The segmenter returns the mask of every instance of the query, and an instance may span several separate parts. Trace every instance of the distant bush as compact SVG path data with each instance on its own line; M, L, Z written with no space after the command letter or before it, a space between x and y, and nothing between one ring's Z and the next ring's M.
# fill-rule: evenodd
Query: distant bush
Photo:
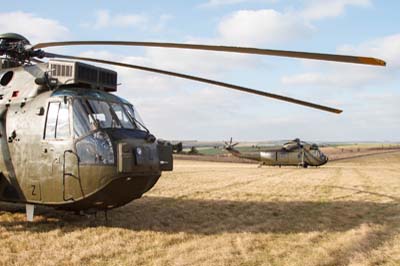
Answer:
M190 155L198 155L199 153L199 152L196 147L192 147L188 153Z

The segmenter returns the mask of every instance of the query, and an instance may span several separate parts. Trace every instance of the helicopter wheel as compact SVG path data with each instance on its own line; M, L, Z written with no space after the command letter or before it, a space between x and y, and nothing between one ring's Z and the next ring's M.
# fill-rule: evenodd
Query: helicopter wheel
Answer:
M308 164L306 163L304 163L303 166L303 168L308 168Z

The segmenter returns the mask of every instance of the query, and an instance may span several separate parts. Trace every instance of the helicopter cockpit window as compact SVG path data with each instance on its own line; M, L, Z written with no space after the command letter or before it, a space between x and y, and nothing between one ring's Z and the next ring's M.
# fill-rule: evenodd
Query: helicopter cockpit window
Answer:
M76 137L80 137L84 135L88 132L95 129L95 125L90 123L90 116L87 107L83 101L82 99L75 99L73 102L73 120L74 136Z
M132 105L124 104L125 109L126 111L134 121L137 128L139 129L146 130L144 123L138 112Z
M88 100L89 105L91 109L93 118L97 121L94 121L102 128L121 128L121 125L116 114L113 111L108 103L103 101L92 100Z
M69 117L69 113L68 104L63 102L50 102L49 105L47 115L45 131L45 139L67 139L70 135Z
M79 98L75 98L73 102L73 114L74 136L79 137L86 135L89 132L98 128L118 128L137 129L146 130L140 117L135 109L131 105L114 102L109 102L100 100Z
M311 145L311 148L309 149L314 150L319 150L318 146L315 144Z
M123 107L122 105L115 103L111 103L111 106L114 112L118 118L123 127L123 128L127 128L132 129L136 128L136 126L134 123L134 122L126 111Z

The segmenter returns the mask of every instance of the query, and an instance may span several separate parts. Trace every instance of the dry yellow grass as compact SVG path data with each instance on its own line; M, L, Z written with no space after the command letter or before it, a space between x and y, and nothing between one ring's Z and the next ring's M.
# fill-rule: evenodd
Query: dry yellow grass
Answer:
M176 161L175 172L165 174L153 190L143 198L123 207L110 212L110 221L106 224L102 215L96 217L77 216L40 207L34 223L26 223L23 208L4 204L0 205L0 265L322 265L400 265L400 152L334 162L317 169L276 168L268 167L258 169L256 165L183 161Z

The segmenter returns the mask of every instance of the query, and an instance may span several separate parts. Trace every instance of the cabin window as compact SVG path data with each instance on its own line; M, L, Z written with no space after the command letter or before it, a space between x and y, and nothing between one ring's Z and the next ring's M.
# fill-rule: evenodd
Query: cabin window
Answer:
M70 137L70 133L69 114L69 109L67 104L61 102L58 114L57 126L56 129L56 138L59 139L65 139Z
M113 150L112 143L110 139L106 133L101 131L98 131L94 133L83 138L76 143L76 149L80 160L80 164L114 164L114 155Z
M85 135L90 131L96 128L95 124L90 122L91 118L88 109L86 105L83 101L82 99L75 99L73 102L73 120L74 136L76 137L80 137Z
M50 102L48 108L46 123L45 132L45 139L67 139L70 135L69 112L68 104L63 102Z

